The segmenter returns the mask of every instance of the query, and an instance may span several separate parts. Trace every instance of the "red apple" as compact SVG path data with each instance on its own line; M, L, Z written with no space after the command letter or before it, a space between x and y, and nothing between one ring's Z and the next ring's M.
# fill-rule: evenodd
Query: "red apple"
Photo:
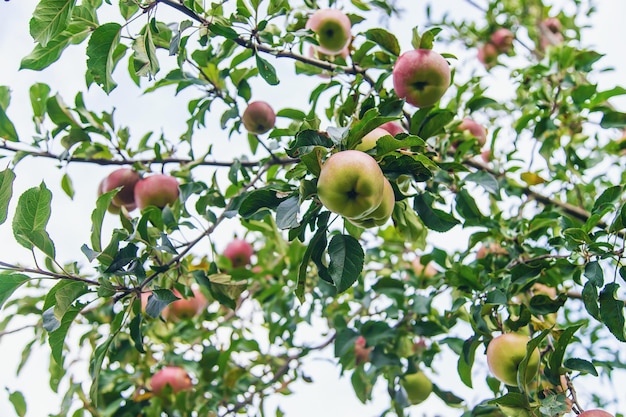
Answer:
M406 131L402 125L399 122L395 121L389 121L391 122L387 122L380 126L380 128L386 130L390 135L395 136L400 133L406 133Z
M470 118L464 118L457 128L460 131L464 131L468 132L470 136L475 137L480 148L485 145L487 137L487 129L483 126Z
M383 192L385 185L385 178L380 167L374 158L364 152L356 150L346 150L334 154L328 158L322 166L317 185L317 192L320 202L329 210L350 219L364 218L379 207L383 199Z
M267 132L275 126L276 115L272 107L266 101L254 101L249 104L242 116L242 122L247 131L253 134L262 134Z
M544 27L545 27L551 32L557 34L555 33L560 33L562 29L562 25L559 19L555 17L549 17L543 20L543 22Z
M506 333L496 337L490 341L487 350L487 361L489 369L493 376L505 384L512 386L517 386L517 375L519 366L526 354L526 347L530 339L528 336L516 333ZM540 358L539 350L535 349L531 355L528 362L525 382L528 383L535 377L539 368Z
M361 335L357 337L354 346L354 351L356 364L357 366L363 363L368 362L370 358L370 354L374 347L366 347L366 339Z
M418 49L403 53L397 60L392 71L393 85L396 93L398 97L403 98L409 103L418 107L427 107L433 105L439 101L449 87L451 78L451 72L449 64L441 55L434 51L429 49Z
M605 411L597 409L592 409L594 410L589 410L585 411L578 415L578 417L614 417L613 415Z
M111 173L101 182L100 191L104 193L111 191L119 187L121 187L120 191L115 195L112 201L112 204L118 207L124 206L131 212L135 207L134 189L137 183L141 178L137 172L129 168L120 168Z
M498 55L499 53L495 45L491 43L486 43L478 48L477 59L488 69L492 68L497 62Z
M163 174L155 174L141 179L135 186L134 195L137 206L141 210L149 206L155 206L161 208L173 203L178 199L179 194L178 181L174 177Z
M233 267L236 268L245 266L250 265L252 254L253 256L254 252L252 245L246 241L242 239L235 239L229 243L224 250L223 255L230 260Z
M172 292L180 299L173 302L163 309L162 314L163 318L175 321L192 318L200 314L208 306L208 302L206 298L199 288L194 287L192 288L193 296L186 298L183 297L180 292L174 289Z
M319 44L319 51L325 54L332 55L340 54L348 45L351 39L351 24L350 20L346 14L340 10L327 8L318 10L310 16L305 26L305 28L313 31Z
M170 386L173 393L178 393L178 392L191 389L192 385L192 381L188 374L183 368L176 366L165 366L153 375L150 382L151 390L157 395L161 395L163 392L166 386Z
M496 48L498 52L503 53L508 53L511 49L513 45L514 38L514 34L510 30L506 28L500 28L491 34L491 42Z

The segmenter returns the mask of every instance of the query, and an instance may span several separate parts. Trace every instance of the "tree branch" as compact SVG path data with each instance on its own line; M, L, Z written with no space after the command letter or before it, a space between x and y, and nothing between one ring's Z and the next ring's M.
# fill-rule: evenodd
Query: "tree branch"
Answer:
M43 275L42 279L43 278L50 278L58 280L62 279L76 281L86 283L84 284L99 286L100 284L99 282L77 276L73 275L56 273L35 268L30 268L12 264L0 261L0 269L4 269L19 272L41 275ZM120 286L119 289L123 289Z

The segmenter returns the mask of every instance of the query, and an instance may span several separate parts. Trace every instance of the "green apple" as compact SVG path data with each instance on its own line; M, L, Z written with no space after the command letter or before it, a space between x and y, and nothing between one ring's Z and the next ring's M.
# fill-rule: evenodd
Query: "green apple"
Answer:
M505 28L500 28L491 34L491 43L495 46L499 53L508 53L511 49L513 47L514 35L509 29Z
M151 390L157 395L161 395L168 385L174 394L182 391L191 389L192 385L192 381L187 372L183 368L176 366L165 366L153 375L150 382Z
M517 386L517 375L519 366L526 354L526 348L530 338L524 335L516 333L506 333L496 337L490 341L486 351L488 367L493 376L507 385L513 386ZM530 356L527 367L526 379L525 383L529 383L535 376L539 368L540 358L539 350L535 349Z
M174 177L164 174L156 174L144 178L137 182L135 186L134 195L137 207L141 210L149 206L155 206L161 208L173 203L178 199L179 194L178 181Z
M366 153L355 150L348 150L338 152L329 157L322 166L317 185L317 193L320 201L329 210L350 219L364 218L378 208L382 202L385 185L385 178L375 159Z
M247 131L253 134L262 134L267 132L275 126L276 115L272 107L266 101L254 101L249 104L242 116L242 122Z
M324 54L333 55L340 54L348 45L351 39L351 24L350 20L346 14L340 10L327 8L318 10L310 16L306 23L305 28L313 31L319 44L319 51Z
M393 86L398 97L403 98L409 103L418 107L427 107L433 105L440 100L450 85L451 76L451 72L449 64L441 55L434 51L429 49L417 49L403 53L397 60L392 70Z
M421 403L427 399L433 390L433 385L429 378L421 371L417 371L419 372L404 375L404 376L401 380L401 384L406 392L409 402L414 405Z
M360 143L356 147L355 149L361 151L365 152L376 147L376 144L379 138L390 134L388 131L379 127L377 127L368 133L362 138Z
M395 197L393 189L387 178L384 178L384 184L382 200L379 206L365 217L354 219L347 219L352 223L360 227L366 228L370 228L384 225L388 221L392 214L395 204Z

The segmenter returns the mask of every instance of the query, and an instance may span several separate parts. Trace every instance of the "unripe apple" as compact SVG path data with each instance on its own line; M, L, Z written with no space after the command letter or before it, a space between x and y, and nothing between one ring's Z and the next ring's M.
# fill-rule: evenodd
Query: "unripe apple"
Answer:
M387 122L380 126L380 128L386 130L390 135L395 136L400 133L406 133L406 131L403 126L399 122L395 121L389 121L391 122Z
M179 194L178 181L174 177L163 174L155 174L141 179L135 186L135 190L134 195L137 206L141 210L149 206L155 206L161 208L173 203L178 199Z
M361 335L357 337L354 346L355 361L357 366L363 363L369 362L370 357L370 353L373 349L373 347L366 347L366 339Z
M364 218L378 208L382 202L385 183L385 178L376 160L366 153L356 150L347 150L336 153L329 157L323 165L318 179L317 188L318 197L322 204L328 209L347 218L354 219Z
M491 43L486 43L478 48L477 59L483 64L485 68L489 69L493 67L497 62L498 55L499 53L496 47Z
M377 127L368 133L362 138L360 143L356 146L355 150L367 151L376 147L376 144L379 138L390 134L388 131L379 127Z
M578 415L578 417L614 417L613 415L603 410L595 409L591 410L589 410L585 411Z
M191 389L192 385L192 381L188 374L183 368L176 366L165 366L153 375L150 382L151 389L156 395L160 395L164 390L166 386L170 386L173 393L178 393L178 392Z
M305 28L313 31L319 44L319 51L325 54L334 55L340 54L347 46L351 39L351 24L350 20L346 14L340 10L327 8L318 10L310 16L305 26Z
M517 386L517 375L519 366L526 354L526 348L530 338L524 335L515 333L505 333L491 340L487 348L487 363L490 371L494 377L507 385L513 386ZM525 383L529 383L535 376L539 368L540 356L539 350L535 349L530 356L527 367Z
M393 86L398 97L403 98L409 103L418 107L427 107L433 105L440 100L450 85L451 75L450 67L447 61L438 53L429 49L418 49L404 52L397 60L392 70Z
M234 268L243 267L249 265L251 261L251 258L254 253L252 245L246 241L242 239L235 239L226 246L224 250L223 255L230 260L232 265Z
M491 34L491 42L496 48L500 53L508 53L511 49L513 45L514 38L514 34L510 30L506 28L500 28Z
M253 134L262 134L267 132L275 126L276 116L272 107L266 101L255 101L250 103L243 113L242 118L242 122L247 131Z
M176 321L184 319L190 319L200 314L208 306L208 302L206 298L199 288L195 287L192 288L193 296L185 299L180 292L175 289L172 291L179 299L171 303L163 309L162 313L163 319Z
M379 206L373 212L369 213L366 217L357 219L350 219L348 220L360 227L366 228L370 228L384 225L392 215L395 204L395 197L393 189L387 178L384 178L384 186L382 200Z
M135 208L134 189L137 183L141 178L137 172L129 168L120 168L110 173L101 183L101 192L104 193L111 191L119 187L122 187L120 191L113 197L112 204L118 207L125 206L130 211Z
M470 136L475 137L480 148L485 145L487 137L487 129L483 126L470 118L464 118L458 126L456 130L468 132Z
M426 400L433 390L433 385L429 378L421 371L417 371L419 372L404 375L404 376L401 380L401 384L406 392L409 402L414 405L421 403Z

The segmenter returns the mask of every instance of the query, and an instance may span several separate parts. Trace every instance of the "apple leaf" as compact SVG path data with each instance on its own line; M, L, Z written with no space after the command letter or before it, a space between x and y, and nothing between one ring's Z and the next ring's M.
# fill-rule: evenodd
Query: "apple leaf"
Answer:
M354 123L351 127L346 141L346 149L353 149L356 147L363 137L376 128L387 122L398 120L398 116L380 116L378 110L373 108L365 112L362 118Z
M14 236L17 242L24 247L31 250L35 247L39 248L46 255L54 259L55 255L55 248L53 243L45 229L50 216L51 211L50 206L52 195L43 182L38 187L34 187L26 191L20 196L13 222L13 230Z
M379 138L376 142L376 155L381 156L387 153L392 152L396 150L404 148L417 147L424 147L425 143L420 137L409 135L397 136L402 139L397 139L390 135L386 135Z
M141 313L138 313L131 321L129 324L129 329L131 338L133 341L136 350L141 353L146 353L146 352L143 346L143 336L141 328L142 320L143 317Z
M569 327L562 331L556 343L555 344L553 352L549 355L549 363L544 372L545 375L552 384L559 385L560 383L560 369L562 364L566 349L571 339L574 335L582 326L582 324L577 324Z
M224 274L213 274L208 276L205 285L208 280L208 288L212 296L220 303L232 309L235 309L238 300L240 296L247 287L247 284L245 280L237 281L233 281L230 275ZM197 277L196 272L200 271L194 271L194 277Z
M417 49L433 49L433 44L436 37L442 30L442 28L435 27L428 30L422 34L419 45Z
M449 124L453 120L455 116L452 111L445 109L437 109L427 114L420 124L416 134L424 140L439 135L445 131L445 126Z
M27 407L26 401L24 395L19 391L10 392L8 388L5 389L9 392L9 400L13 406L15 410L18 417L23 417L26 415Z
M359 276L363 268L364 260L364 254L363 249L358 241L350 235L335 235L331 240L328 247L328 252L330 257L330 261L328 271L334 283L338 293L342 293L352 286Z
M68 26L73 8L77 0L41 0L34 10L33 15L30 21L30 34L35 41L44 47L58 34L62 32Z
M598 320L600 320L600 312L598 304L598 293L597 288L591 281L585 282L582 292L582 297L583 303L587 312L593 317Z
M480 338L473 336L466 340L463 344L462 353L459 357L457 365L457 370L462 382L469 388L473 388L472 377L472 369L475 357L476 350L480 344Z
M297 217L299 212L300 207L299 203L299 199L297 195L284 199L276 208L276 221L278 229L290 229L298 226L299 222Z
M447 232L455 226L461 223L450 214L438 209L433 208L432 205L434 198L429 194L417 194L414 199L414 207L424 224L430 229L440 232Z
M117 23L106 23L94 30L88 43L87 50L88 59L87 66L89 72L93 79L106 93L110 93L117 85L111 76L118 59L122 57L117 50L118 46L124 48L120 43L120 38L121 26Z
M608 283L599 294L600 314L601 320L619 341L626 342L624 310L624 302L615 296L620 287L618 283Z
M264 80L270 85L276 85L280 82L277 76L275 68L266 60L259 56L259 54L256 54L256 61L259 73Z
M365 31L365 35L367 39L372 41L379 45L382 49L391 54L395 56L399 56L401 51L399 43L396 37L391 33L381 28L376 28Z
M626 128L626 114L618 111L610 110L606 110L600 124L600 126L606 129L613 128Z
M23 284L30 279L28 276L21 274L17 274L6 272L2 272L4 273L0 273L0 309L13 293L13 292Z
M248 193L241 203L239 210L239 214L246 219L252 217L260 211L266 209L275 210L284 199L279 198L276 191L268 189L260 189Z
M63 357L62 355L65 338L67 335L70 327L72 323L81 310L82 306L72 306L65 314L60 322L60 325L53 331L48 334L48 341L50 346L53 359L59 366L63 366Z
M90 240L92 247L95 252L101 252L102 250L101 236L102 230L102 226L107 210L110 205L112 200L119 190L115 189L99 196L96 202L96 207L92 212L91 216L92 226Z
M152 293L148 298L145 310L146 314L151 317L155 318L159 316L164 308L171 303L179 299L171 290L167 289L154 289ZM201 271L194 271L194 276L196 272L203 272Z
M586 360L578 358L570 358L565 360L563 364L564 367L571 370L579 371L590 374L594 376L598 376L598 372L594 365L590 362Z
M0 138L15 142L19 141L18 135L14 125L8 117L5 112L5 108L0 104Z
M15 179L15 175L13 171L9 169L5 169L4 171L0 172L0 224L2 224L6 221L8 212L8 208L10 200L12 196L13 188L13 183Z
M286 151L289 156L293 158L298 157L311 151L313 147L320 146L326 148L330 148L334 145L332 141L326 133L311 129L307 129L297 133L293 142L290 143L290 147Z
M548 327L548 329L543 330L540 334L529 341L526 347L526 355L520 363L518 367L517 376L518 386L524 393L526 390L526 382L533 378L527 377L528 371L528 363L530 359L534 352L545 338L551 333L552 329Z

